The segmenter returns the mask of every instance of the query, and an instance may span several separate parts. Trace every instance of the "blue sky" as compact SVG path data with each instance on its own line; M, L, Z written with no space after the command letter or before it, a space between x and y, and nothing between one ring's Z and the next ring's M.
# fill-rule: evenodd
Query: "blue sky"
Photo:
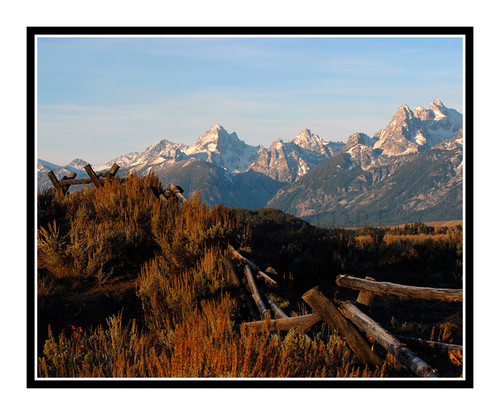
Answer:
M66 164L75 158L81 158L92 164L100 164L132 151L142 151L151 144L162 139L191 144L214 124L219 123L248 143L268 146L276 139L290 140L305 127L327 140L344 141L355 131L371 135L385 127L401 104L426 107L437 97L447 106L463 112L462 38L438 37L350 37L140 37L75 38L39 37L37 44L37 146L39 158L58 164Z

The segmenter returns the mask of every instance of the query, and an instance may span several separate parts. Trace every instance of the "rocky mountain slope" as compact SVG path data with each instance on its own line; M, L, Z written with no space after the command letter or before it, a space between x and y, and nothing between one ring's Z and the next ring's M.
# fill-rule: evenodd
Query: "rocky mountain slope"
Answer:
M259 155L257 160L249 166L249 170L253 170L264 174L280 182L292 183L323 161L332 156L343 148L345 143L341 142L336 143L324 140L306 128L300 134L288 142L284 142L280 139L272 143L269 149L260 148Z
M452 138L456 136L462 128L463 122L461 114L452 109L446 108L440 100L435 99L426 110L422 106L418 106L413 112L407 105L400 106L398 110L387 127L377 132L374 136L377 140L373 147L382 150L382 154L389 156L397 156L410 153L415 153L432 147L444 141Z
M229 206L253 208L264 207L280 188L292 182L343 147L344 143L333 143L324 140L306 129L287 143L277 140L268 150L262 146L252 146L239 139L236 133L228 133L220 124L216 124L197 139L195 145L189 146L162 140L150 146L143 152L133 152L116 158L105 164L92 166L96 172L106 171L115 163L119 165L121 174L130 171L143 175L153 172L158 175L163 184L174 183L181 185L189 196L199 191L203 200L210 204L225 204ZM39 160L38 181L39 190L52 186L45 173L51 170L60 178L73 169L75 161L66 166L58 166ZM82 167L88 163L78 160L80 170L76 171L79 177L87 177Z
M386 156L373 146L359 143L349 147L348 145L331 159L326 160L294 183L280 190L266 206L276 208L320 226L346 226L387 225L421 221L462 219L463 201L463 137L460 131L456 138L442 142L434 147L391 157Z
M190 146L162 140L151 145L143 152L128 153L100 166L93 166L96 171L108 170L114 162L119 165L121 175L131 170L141 175L155 172L164 184L174 183L183 186L188 197L198 190L203 200L211 205L218 204L245 208L274 207L317 224L331 226L398 223L402 221L459 219L462 215L463 146L461 113L447 107L439 100L435 100L426 108L419 106L413 110L406 105L401 105L387 126L372 137L362 132L353 133L345 142L326 141L306 128L289 141L277 140L268 148L248 145L234 133L229 133L218 123L198 138L195 144ZM83 167L87 162L76 159L66 166L58 166L46 161L38 160L37 173L39 190L51 186L46 174L51 169L59 178L74 170L81 177L86 177Z

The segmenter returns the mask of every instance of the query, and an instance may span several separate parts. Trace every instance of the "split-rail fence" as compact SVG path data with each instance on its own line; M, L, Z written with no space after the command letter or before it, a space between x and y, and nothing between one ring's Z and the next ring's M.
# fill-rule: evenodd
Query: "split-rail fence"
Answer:
M116 175L120 167L115 162L111 167L109 171L96 174L90 164L83 167L89 178L76 179L77 173L71 172L68 176L64 176L61 180L58 180L54 172L50 170L47 174L54 188L59 192L65 194L68 192L71 185L79 185L92 184L97 188L99 188L108 182L115 181L124 182L127 178L121 178ZM181 204L187 200L183 195L184 190L179 185L169 184L168 189L158 195L150 188L146 189L147 193L152 194L163 202L166 203L170 195L174 195Z
M302 295L302 299L312 308L313 313L290 317L264 294L258 289L255 276L268 285L277 287L278 283L249 260L243 256L229 244L229 251L234 260L241 261L244 268L244 277L241 282L247 289L260 315L260 320L244 323L247 327L259 330L265 327L277 331L287 331L293 328L305 335L317 323L326 323L348 346L363 364L381 368L387 360L374 350L374 342L379 344L405 368L414 375L420 377L438 377L437 371L411 350L408 345L412 345L444 354L450 358L460 359L462 355L462 346L458 345L414 338L394 336L361 310L355 303L347 301L330 300L315 286ZM392 295L407 299L411 298L444 301L462 301L462 290L409 286L377 281L370 278L362 279L339 274L335 281L339 287L346 287L360 291L356 303L366 307L370 305L374 296ZM232 279L240 284L239 278L231 265ZM271 318L271 310L275 318ZM247 297L247 304L251 301Z

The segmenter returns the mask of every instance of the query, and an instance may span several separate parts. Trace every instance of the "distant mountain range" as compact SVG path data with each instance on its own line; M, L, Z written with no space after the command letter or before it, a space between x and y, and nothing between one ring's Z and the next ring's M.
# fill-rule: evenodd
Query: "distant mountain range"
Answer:
M199 190L202 199L210 205L220 204L251 209L266 207L276 208L304 219L315 225L336 226L395 224L405 222L462 219L463 143L463 122L461 113L444 106L441 101L435 100L426 109L420 106L412 110L406 105L400 106L388 125L371 137L363 133L352 134L345 142L326 141L306 128L289 141L277 140L268 148L248 145L234 132L230 134L219 124L214 125L191 146L163 140L151 145L143 152L128 153L115 159L104 165L93 166L95 171L108 170L114 162L119 165L121 173L131 170L141 175L155 172L163 184L175 183L183 187L188 196ZM46 173L51 169L59 178L73 171L80 177L87 177L83 169L87 162L77 159L65 166L60 166L38 159L38 188L41 190L51 185Z

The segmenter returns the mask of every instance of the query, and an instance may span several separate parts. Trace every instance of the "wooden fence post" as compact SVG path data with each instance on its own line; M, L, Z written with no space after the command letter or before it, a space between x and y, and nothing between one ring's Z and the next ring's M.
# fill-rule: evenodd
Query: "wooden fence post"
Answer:
M89 176L92 182L95 186L97 188L101 187L101 183L99 179L93 170L90 164L87 164L84 168L87 173Z
M417 356L409 349L397 339L380 326L373 320L358 309L354 304L344 302L339 306L344 315L355 324L359 328L364 331L373 338L405 366L418 376L425 377L436 377L435 371L427 363Z
M381 367L384 362L371 348L367 341L354 325L346 319L335 305L331 302L320 292L318 287L314 287L305 293L302 297L306 303L308 303L337 334L347 343L350 348L363 363Z
M361 290L358 295L356 302L365 306L369 307L372 303L374 294L370 292L362 290ZM371 281L375 281L374 279L368 276L364 278Z
M120 167L115 163L114 163L108 172L111 177L114 177L118 171Z
M60 184L57 178L53 172L54 171L49 171L47 174L53 185L56 190L61 192L64 193L63 187Z

